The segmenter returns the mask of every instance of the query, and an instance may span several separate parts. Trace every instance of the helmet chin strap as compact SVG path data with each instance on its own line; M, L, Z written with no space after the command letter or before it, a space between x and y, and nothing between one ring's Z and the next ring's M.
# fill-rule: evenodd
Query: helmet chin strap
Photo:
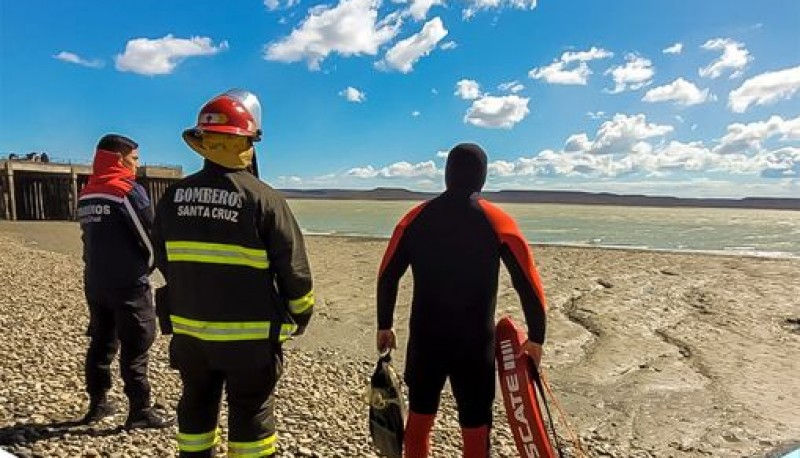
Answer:
M259 178L259 172L258 168L257 155L254 147L253 150L252 159L250 165L246 168L257 178Z

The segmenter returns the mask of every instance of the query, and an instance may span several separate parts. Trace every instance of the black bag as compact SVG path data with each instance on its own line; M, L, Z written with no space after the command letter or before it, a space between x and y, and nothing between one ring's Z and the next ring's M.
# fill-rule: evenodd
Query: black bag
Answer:
M379 358L374 372L371 378L368 395L369 409L369 430L374 445L380 454L389 458L402 458L403 437L406 414L406 407L401 388L401 381L391 364L391 355L387 353Z

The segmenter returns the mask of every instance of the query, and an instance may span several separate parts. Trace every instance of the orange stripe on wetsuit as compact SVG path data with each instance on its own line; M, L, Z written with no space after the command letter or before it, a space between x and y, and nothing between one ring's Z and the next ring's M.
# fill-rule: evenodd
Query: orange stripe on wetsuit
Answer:
M427 202L425 202L415 207L406 214L397 225L394 230L388 246L381 263L379 272L379 276L382 276L386 267L393 257L406 229L409 225L416 217L420 212Z
M535 326L534 317L542 321L546 307L545 297L540 277L534 263L533 255L526 241L514 219L497 206L480 198L478 202L498 236L501 243L509 249L519 269L518 273L514 273L515 267L511 265L507 266L511 274L514 286L520 296L523 303L523 308L529 328L533 335L529 335L531 340L543 342L543 329L537 332L533 332ZM520 284L520 273L532 291L533 296L526 301L524 291L526 285ZM530 309L537 306L541 310Z

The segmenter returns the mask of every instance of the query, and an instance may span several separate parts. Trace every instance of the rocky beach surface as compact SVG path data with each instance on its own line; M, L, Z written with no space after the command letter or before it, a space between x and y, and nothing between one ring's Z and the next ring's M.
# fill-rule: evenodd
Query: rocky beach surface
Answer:
M542 367L572 426L590 457L768 457L800 439L800 260L584 248L534 246L534 252L548 298L548 335ZM112 394L121 412L95 426L76 425L88 405L82 379L88 316L82 289L79 229L74 223L0 223L0 433L0 448L19 457L163 457L175 455L174 428L155 431L122 431L126 404L117 374ZM374 340L375 274L387 241L336 237L308 237L307 243L316 285L317 309L307 334L286 345L286 371L278 387L279 445L285 457L374 457L367 428L364 391L375 362ZM167 412L175 412L181 382L167 360L168 337L158 337L151 354L150 375L156 400ZM459 457L460 437L451 395L446 394L435 428L433 457ZM517 457L498 395L492 440L494 457ZM509 314L523 324L518 300L504 271L498 296L498 316ZM405 344L411 279L403 280L397 312L397 330L401 346ZM567 427L556 421L562 445L568 443ZM402 369L404 348L396 351L395 367ZM573 448L565 445L565 456L578 456Z

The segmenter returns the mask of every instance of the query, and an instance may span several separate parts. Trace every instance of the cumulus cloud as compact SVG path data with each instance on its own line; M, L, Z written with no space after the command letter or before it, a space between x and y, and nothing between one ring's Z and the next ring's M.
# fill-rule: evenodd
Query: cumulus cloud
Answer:
M383 60L376 64L377 67L383 69L392 69L397 70L403 73L408 73L413 70L413 66L420 58L429 54L448 33L439 17L436 17L425 24L420 32L395 44L386 54Z
M356 103L360 103L366 100L366 94L363 92L353 87L348 86L347 88L339 92L339 95L345 98L350 102Z
M506 82L499 85L498 87L501 91L508 92L515 94L525 89L525 86L521 84L517 81L509 81L511 82Z
M528 76L533 79L542 79L546 82L551 84L572 85L586 85L589 77L592 73L587 63L594 60L609 58L613 56L613 53L601 48L593 47L587 51L571 52L564 52L560 58L549 65L532 69L529 71Z
M605 117L606 113L602 111L597 111L595 112L588 112L586 113L589 118L594 119L601 119Z
M441 174L434 161L426 161L413 164L405 161L401 161L380 168L376 168L371 165L353 168L347 171L346 175L358 178L418 178L420 177L433 178Z
M642 100L646 102L673 102L677 105L682 106L690 106L700 104L714 99L713 95L710 94L709 89L700 90L696 85L681 78L679 78L669 84L651 89L646 93Z
M615 83L615 89L608 91L612 93L619 93L628 90L637 90L650 84L655 73L650 60L634 54L627 54L625 65L610 68L604 74L611 75Z
M529 114L529 110L528 106L529 98L520 97L516 95L509 95L500 97L492 96L484 96L473 101L472 105L468 110L464 118L464 122L480 127L489 128L499 128L510 129L515 125L520 122Z
M713 151L722 154L738 154L759 152L763 150L763 143L774 137L783 142L800 140L800 117L784 120L781 116L773 115L766 121L755 122L747 124L735 123L728 126L726 134L719 140L719 144Z
M484 10L505 8L528 9L534 9L537 4L537 0L464 0L468 5L462 12L463 19L468 19L472 17L479 11Z
M420 21L424 20L426 18L429 11L433 6L442 5L444 4L443 0L411 0L410 2L411 4L408 9L408 12L415 20Z
M181 62L189 57L206 56L214 55L228 48L228 43L224 40L216 46L211 38L203 37L193 37L188 39L176 38L169 34L162 38L156 39L140 38L129 40L123 53L115 56L116 70L146 75L162 75L172 73Z
M741 86L730 93L728 105L731 110L741 114L753 105L766 105L791 98L800 90L800 66L761 74L745 81Z
M454 41L448 41L441 44L440 47L441 50L450 50L454 49L458 47L458 44Z
M717 38L708 41L701 46L702 49L709 50L721 51L722 55L707 66L699 69L700 76L714 79L720 77L725 71L732 71L730 78L735 78L741 76L746 66L752 59L747 49L745 49L743 44L730 39Z
M264 52L264 58L271 61L290 62L306 61L310 69L319 70L321 62L333 52L345 56L376 55L382 45L390 41L397 35L402 21L398 14L390 14L382 20L378 20L378 10L381 0L341 0L337 7L318 6L311 9L307 18L287 37L267 45Z
M454 94L465 100L473 100L479 98L481 94L479 83L473 80L463 79L456 83L456 89Z
M683 48L683 44L679 42L672 45L662 50L663 54L681 54Z
M531 176L552 176L585 178L596 177L662 177L677 173L726 173L732 175L749 174L769 178L800 177L800 148L792 145L771 149L764 145L771 137L787 143L800 139L800 117L787 120L774 116L766 121L747 124L732 124L717 146L712 148L700 142L664 141L663 136L671 131L671 127L648 123L643 115L630 116L617 114L614 119L603 124L592 139L586 133L574 134L568 137L561 151L546 149L531 157L520 157L514 160L498 160L489 164L490 176L500 179Z
M79 65L90 68L100 68L104 66L104 62L99 59L93 59L91 60L85 59L73 53L65 51L63 51L53 56L55 59L70 63Z

